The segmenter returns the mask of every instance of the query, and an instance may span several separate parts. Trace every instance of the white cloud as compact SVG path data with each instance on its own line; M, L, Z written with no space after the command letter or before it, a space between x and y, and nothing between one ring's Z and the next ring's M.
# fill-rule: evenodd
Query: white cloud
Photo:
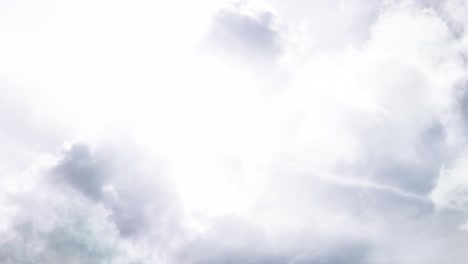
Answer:
M448 248L452 244L462 245L467 239L459 227L466 221L465 203L466 83L466 1L341 1L195 1L152 2L94 1L69 2L26 0L0 4L0 165L0 263L49 263L205 263L209 262L270 263L340 263L351 259L356 263L462 263L467 256L462 247Z

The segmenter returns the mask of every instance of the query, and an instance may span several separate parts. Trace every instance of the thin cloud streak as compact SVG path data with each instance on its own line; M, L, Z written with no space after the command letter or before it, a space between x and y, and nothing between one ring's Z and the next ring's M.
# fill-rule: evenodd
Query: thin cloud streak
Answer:
M365 189L371 189L390 193L406 198L414 199L415 200L434 205L441 209L448 209L460 212L468 213L468 209L463 207L440 203L432 200L430 197L421 195L407 191L391 186L380 183L367 180L353 176L346 175L344 176L338 176L328 173L321 173L314 170L310 168L289 162L283 161L283 163L286 167L295 171L296 172L305 173L309 176L328 182L340 185L346 186L357 187Z

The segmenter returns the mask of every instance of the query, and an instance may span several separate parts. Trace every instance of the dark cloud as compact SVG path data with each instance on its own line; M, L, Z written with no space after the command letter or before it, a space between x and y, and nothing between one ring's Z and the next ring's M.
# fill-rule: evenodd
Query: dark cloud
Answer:
M454 96L456 100L456 110L458 114L459 115L464 129L468 131L468 79L462 79L457 82Z
M96 201L100 200L102 195L102 189L106 182L106 177L108 172L105 171L103 161L96 160L96 157L91 152L89 146L82 144L76 144L71 147L71 149L67 151L58 165L53 169L53 173L59 177L72 187L88 197Z
M312 253L307 253L296 256L287 263L293 264L346 264L350 263L357 264L363 264L370 263L367 255L369 252L369 246L364 243L356 242L353 243L349 242L343 242L336 246L331 246L326 248L322 248L322 250L312 251Z

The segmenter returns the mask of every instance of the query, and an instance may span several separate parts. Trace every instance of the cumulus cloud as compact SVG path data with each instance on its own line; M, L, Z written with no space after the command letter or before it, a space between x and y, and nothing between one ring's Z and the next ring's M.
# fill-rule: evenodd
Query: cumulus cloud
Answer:
M0 13L0 217L0 263L322 263L464 263L466 259L467 184L466 171L467 92L466 77L467 40L465 15L468 4L465 0L323 1L211 1L157 3L144 0L133 4L104 0L75 3L52 0L33 2L24 0L15 4L3 3Z
M134 263L130 261L142 261L148 263L163 257L162 248L170 249L172 242L177 240L181 227L181 222L177 197L171 193L171 189L163 179L161 172L151 164L145 164L137 149L133 148L131 157L124 151L129 149L121 148L117 153L110 150L92 150L90 146L85 144L75 144L64 149L62 154L45 160L14 183L21 187L2 194L6 197L3 204L10 213L6 228L2 232L0 257L4 263L23 263L34 262L61 263L65 261L72 263ZM122 166L120 162L131 161L133 165ZM151 243L151 251L143 245Z

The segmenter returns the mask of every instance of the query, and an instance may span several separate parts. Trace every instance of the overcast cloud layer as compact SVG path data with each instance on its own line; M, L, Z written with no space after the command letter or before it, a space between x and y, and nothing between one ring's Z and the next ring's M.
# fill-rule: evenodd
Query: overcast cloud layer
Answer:
M0 263L93 264L268 264L465 264L468 258L468 0L288 0L112 1L0 0Z

